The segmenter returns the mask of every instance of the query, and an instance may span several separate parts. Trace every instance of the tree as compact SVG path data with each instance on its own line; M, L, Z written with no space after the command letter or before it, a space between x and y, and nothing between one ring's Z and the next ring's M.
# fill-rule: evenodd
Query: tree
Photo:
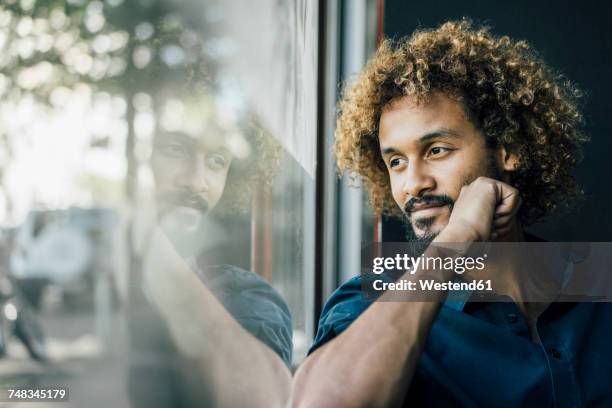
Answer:
M61 0L48 1L22 0L8 0L0 8L0 94L5 102L13 105L28 99L50 110L56 109L62 98L61 90L86 85L94 92L105 92L122 97L125 102L125 120L127 125L126 152L127 170L125 188L127 200L133 199L137 183L137 171L135 121L139 101L148 99L156 119L164 93L197 86L204 88L212 86L213 59L207 55L202 26L197 31L187 28L181 16L170 2L157 0L141 1L109 0L105 1ZM11 134L6 127L0 129L0 138L6 159L2 167L10 163L12 140L19 135ZM103 148L106 142L103 137L92 140L92 148Z

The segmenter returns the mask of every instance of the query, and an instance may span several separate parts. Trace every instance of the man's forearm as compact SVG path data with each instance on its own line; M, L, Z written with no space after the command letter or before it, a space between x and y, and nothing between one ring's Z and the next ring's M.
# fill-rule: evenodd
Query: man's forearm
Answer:
M294 407L384 407L393 406L401 402L406 388L410 381L428 332L440 306L440 302L389 302L379 301L374 304L343 333L317 351L305 361L296 375L291 401Z
M166 308L164 314L169 325L170 331L182 355L197 362L202 377L213 390L215 403L219 406L242 406L265 407L284 406L289 394L291 376L289 371L279 356L271 349L262 343L242 327L225 309L208 289L202 286L199 298L187 308L174 306ZM203 313L193 312L204 309ZM189 315L189 321L184 317Z
M164 236L157 236L152 243L156 253L148 264L151 281L148 286L154 301L168 324L172 336L182 356L196 362L203 379L212 390L215 403L219 406L283 406L288 398L291 377L288 369L276 353L253 336L241 326L171 248Z
M410 383L429 331L446 296L446 292L434 292L429 302L401 301L387 301L392 294L386 294L376 301L339 336L313 353L301 366L294 379L290 405L300 407L386 407L400 404ZM426 252L425 256L432 256L441 249L430 247ZM449 234L440 238L440 242L451 242L455 237Z

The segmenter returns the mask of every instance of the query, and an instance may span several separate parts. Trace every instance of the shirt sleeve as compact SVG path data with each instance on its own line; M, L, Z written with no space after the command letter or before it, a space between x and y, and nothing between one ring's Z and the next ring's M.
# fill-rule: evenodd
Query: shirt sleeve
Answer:
M351 279L337 289L331 296L325 305L320 318L316 335L308 354L311 353L340 334L369 307L373 300L364 299L364 294L361 287L361 275Z
M254 273L233 266L225 265L223 273L219 274L217 280L208 286L226 309L243 328L269 347L290 367L292 358L292 325L290 312L286 303L274 288L266 281Z

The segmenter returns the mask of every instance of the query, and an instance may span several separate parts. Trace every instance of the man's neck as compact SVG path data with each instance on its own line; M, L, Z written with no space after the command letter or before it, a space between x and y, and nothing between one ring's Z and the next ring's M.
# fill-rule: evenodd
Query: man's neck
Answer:
M519 309L527 321L532 340L538 344L540 340L537 330L537 320L544 310L550 305L550 301L533 302L534 295L530 284L525 282L525 278L529 278L524 275L525 268L521 263L535 261L535 258L525 259L525 252L518 247L521 245L509 245L508 249L502 247L502 252L510 254L505 262L499 268L496 288L499 294L508 296L513 299ZM494 242L525 242L525 235L521 225L517 223L513 229L501 239ZM537 268L526 268L532 271Z
M493 242L525 242L525 235L522 226L516 221L514 225L511 229L508 234L506 234L498 239Z

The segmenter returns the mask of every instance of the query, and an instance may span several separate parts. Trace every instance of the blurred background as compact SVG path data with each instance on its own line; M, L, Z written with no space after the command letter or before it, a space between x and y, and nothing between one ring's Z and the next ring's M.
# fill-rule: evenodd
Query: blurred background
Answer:
M351 81L383 36L397 37L410 34L417 26L433 26L449 18L469 17L490 23L494 31L529 40L552 66L557 67L587 92L587 122L593 138L578 174L588 194L585 206L534 229L548 240L610 241L610 191L605 179L611 154L608 121L610 84L602 80L610 62L610 7L590 0L577 5L513 2L505 6L478 1L421 3L392 0L206 0L202 1L146 0L3 0L0 6L0 338L0 385L69 385L71 406L130 406L126 393L127 314L130 271L137 257L130 233L147 194L154 186L150 160L155 135L166 132L203 132L226 141L244 157L260 153L246 135L253 130L262 134L275 154L258 158L269 163L268 177L249 187L251 193L241 211L215 214L220 229L213 249L215 260L259 274L281 294L292 314L294 369L303 359L316 329L317 319L326 298L341 283L359 272L361 247L375 241L402 241L408 232L395 220L374 218L359 184L337 176L332 152L335 106L342 84ZM215 123L221 130L209 131L207 123Z

